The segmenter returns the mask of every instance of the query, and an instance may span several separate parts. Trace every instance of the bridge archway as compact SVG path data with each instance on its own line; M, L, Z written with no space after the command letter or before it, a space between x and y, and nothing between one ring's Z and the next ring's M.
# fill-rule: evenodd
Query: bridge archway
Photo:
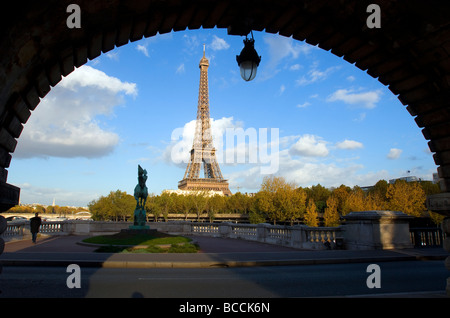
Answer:
M65 23L69 14L66 10L72 0L51 0L44 3L29 1L26 5L15 3L2 13L0 35L0 205L3 210L18 202L19 189L7 183L7 169L24 125L41 100L61 79L83 64L115 48L143 38L174 31L203 28L238 28L245 24L254 30L276 33L315 45L340 57L364 71L388 87L399 99L413 118L427 140L441 179L441 189L445 192L450 192L450 110L449 106L450 88L450 31L448 20L450 5L441 1L426 2L415 0L407 2L346 0L338 2L310 0L296 1L254 0L245 2L234 0L195 0L187 2L180 0L163 1L115 0L93 2L85 0L75 1L81 7L81 28L69 29ZM367 6L376 2L381 8L381 28L368 29L366 21L368 16Z

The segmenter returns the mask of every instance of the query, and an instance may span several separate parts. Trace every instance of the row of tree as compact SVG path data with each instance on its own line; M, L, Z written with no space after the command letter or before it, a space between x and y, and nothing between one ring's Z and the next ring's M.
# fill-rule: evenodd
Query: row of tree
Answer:
M220 213L235 213L248 215L251 223L271 222L275 224L281 222L287 223L301 222L309 226L335 226L339 225L341 217L351 212L371 210L389 210L400 211L416 217L428 215L438 224L443 220L438 214L427 211L425 206L426 196L440 192L439 186L430 182L407 182L400 179L393 184L389 184L384 180L380 180L369 191L364 191L359 187L350 187L343 185L337 188L329 189L324 187L319 184L308 188L297 187L292 183L286 182L285 178L272 176L264 179L259 191L251 196L239 192L231 196L227 197L216 195L211 197L202 192L186 195L164 192L159 195L149 195L145 206L148 216L152 215L156 218L163 218L167 220L170 213L183 214L187 220L188 215L195 214L198 218L207 215L211 221ZM134 197L122 191L118 190L89 203L89 208L94 220L125 220L132 217L136 204Z
M51 206L44 206L40 205L32 206L22 205L18 205L11 208L4 213L24 214L26 213L35 214L33 213L45 214L56 214L60 216L64 216L83 211L86 211L86 209L81 207L57 206L59 205Z
M152 216L156 219L161 218L167 220L170 214L182 214L186 220L189 215L195 214L198 219L206 214L212 222L218 213L249 214L251 207L252 197L239 193L227 197L219 195L210 196L205 192L199 192L190 194L182 195L174 193L163 192L161 195L155 195L151 194L147 199L145 206L147 217ZM100 198L89 203L88 206L94 220L126 220L132 216L137 203L133 196L120 190L112 191L106 196L101 196Z

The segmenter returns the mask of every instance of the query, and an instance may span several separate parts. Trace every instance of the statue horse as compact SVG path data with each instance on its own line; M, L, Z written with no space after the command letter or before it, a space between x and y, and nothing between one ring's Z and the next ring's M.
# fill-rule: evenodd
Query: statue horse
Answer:
M144 168L143 170L139 164L138 169L138 183L135 188L134 191L134 196L137 202L136 209L140 210L145 208L145 204L148 196L148 190L145 183L148 177L147 176L147 172Z

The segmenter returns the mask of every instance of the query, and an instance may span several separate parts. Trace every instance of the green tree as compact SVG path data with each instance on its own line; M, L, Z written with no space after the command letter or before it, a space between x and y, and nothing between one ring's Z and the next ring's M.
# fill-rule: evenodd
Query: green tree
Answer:
M161 214L161 209L157 201L157 199L158 196L151 195L153 196L149 196L145 204L146 216L148 222L151 215L153 216L153 221L157 222L157 221Z
M125 221L127 216L133 215L136 203L134 197L130 195L125 192L118 190L114 191L116 192L111 191L107 198L107 206L109 209L109 214L112 219L117 221L121 219Z
M206 209L208 202L208 198L205 192L201 191L200 191L192 196L194 196L193 204L195 212L197 216L197 221L200 221L200 218L202 214L206 211Z
M164 192L160 194L162 195L157 196L155 202L159 211L158 217L159 217L161 213L165 221L169 220L168 219L168 215L173 206L174 202L174 197L171 193Z
M274 195L275 194L268 191L260 191L256 193L255 198L255 202L256 208L258 212L264 219L268 218L268 219L272 220L273 216L272 211L274 211L274 204L273 199Z
M287 183L285 179L286 178L281 177L271 176L267 176L263 178L263 181L261 185L260 191L265 191L269 192L274 193L279 189L285 187Z
M217 213L219 213L223 209L225 204L225 200L223 196L219 195L214 195L208 199L206 208L210 223L211 221L212 223Z
M319 212L323 213L326 206L326 202L328 198L331 194L331 191L328 189L319 184L316 185L309 188L304 188L307 193L307 199L312 198L314 201Z
M289 190L293 189L293 185L287 183L283 177L269 176L271 177L265 177L261 186L261 190L259 191L258 204L259 208L275 225L277 221L282 221L286 220L287 216L287 212L292 205L289 201L290 197Z
M422 181L418 183L422 188L427 196L429 195L442 193L441 192L441 190L439 184L432 183L431 181Z
M119 190L115 191L111 191L108 196L102 196L97 200L91 201L88 205L90 211L92 215L93 220L125 220L127 216L131 216L135 208L135 200L133 196L129 195L125 192Z
M266 215L260 210L258 202L258 196L259 198L260 194L258 191L251 199L249 207L249 220L251 224L255 224L264 223L266 222Z
M381 198L385 198L388 186L388 182L385 180L379 180L368 192L371 194L373 194Z
M45 212L45 208L43 206L39 205L37 205L35 211L36 212L40 214L46 213Z
M246 209L247 209L245 197L242 193L238 192L228 197L226 201L226 209L231 213L245 213Z
M283 221L288 220L292 224L297 219L302 218L305 211L305 204L307 195L305 190L301 188L297 188L295 184L287 182L284 178L280 177L271 176L269 177L265 177L261 186L261 189L258 193L255 199L257 208L264 215L268 217L275 225L277 221Z
M92 214L92 219L98 221L104 220L108 220L109 219L109 215L108 214L109 210L107 206L108 201L106 197L102 196L99 199L91 201L88 205L89 209ZM49 210L48 207L47 210ZM46 212L49 213L51 212Z
M306 198L307 196L305 190L301 188L297 188L297 190L294 186L288 185L276 191L276 195L280 200L280 205L281 213L284 214L285 219L289 220L291 226L295 220L303 218L306 208Z
M194 211L195 207L194 203L195 197L196 196L190 195L181 195L182 198L181 203L182 210L185 216L185 220L189 219L188 218L188 214L189 214Z

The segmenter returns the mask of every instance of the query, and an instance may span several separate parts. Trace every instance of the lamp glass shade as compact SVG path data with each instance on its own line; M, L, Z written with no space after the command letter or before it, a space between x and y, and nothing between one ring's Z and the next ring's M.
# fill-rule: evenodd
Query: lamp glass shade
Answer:
M256 75L257 71L257 63L253 61L249 60L245 61L243 61L240 65L240 73L242 78L246 81L250 81L254 79Z

